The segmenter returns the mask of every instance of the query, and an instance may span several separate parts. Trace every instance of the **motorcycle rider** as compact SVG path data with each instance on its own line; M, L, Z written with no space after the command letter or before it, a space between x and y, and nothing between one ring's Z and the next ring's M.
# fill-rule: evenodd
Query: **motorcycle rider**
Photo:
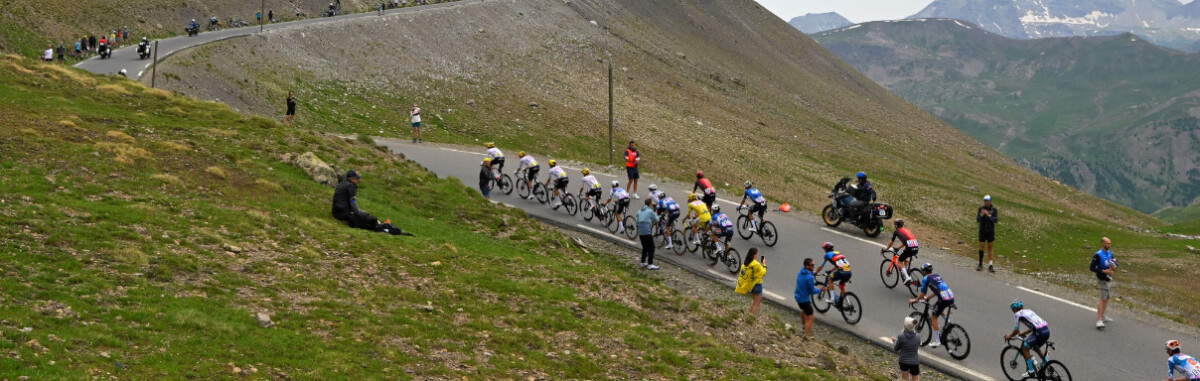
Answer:
M138 44L137 49L137 53L140 55L144 54L148 54L149 50L149 42L147 37L143 37L140 43Z

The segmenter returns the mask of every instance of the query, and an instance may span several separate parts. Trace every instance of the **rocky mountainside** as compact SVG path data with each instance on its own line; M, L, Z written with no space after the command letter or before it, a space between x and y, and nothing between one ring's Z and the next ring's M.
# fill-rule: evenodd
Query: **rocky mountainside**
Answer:
M1041 173L1091 193L1149 213L1163 207L1188 205L1200 195L1200 83L1193 73L1200 64L1200 55L1184 54L1151 44L1132 34L1105 37L1014 40L988 32L960 20L909 20L901 22L873 22L813 35L839 57L887 88Z
M1139 35L1157 44L1186 51L1196 51L1196 42L1200 40L1200 6L1193 2L1185 5L1175 0L936 0L909 19L934 18L950 18L968 21L988 31L1012 38L1023 39L1053 37L1114 35L1129 32Z
M800 16L792 18L789 22L789 24L807 34L810 34L843 27L854 24L836 12L829 12L827 13L810 13Z

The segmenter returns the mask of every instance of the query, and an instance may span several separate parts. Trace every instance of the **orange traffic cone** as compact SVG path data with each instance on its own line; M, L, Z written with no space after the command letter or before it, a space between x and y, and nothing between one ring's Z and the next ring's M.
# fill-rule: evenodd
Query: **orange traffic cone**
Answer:
M791 208L790 204L785 203L781 205L780 204L779 210L782 212L790 212L792 208Z

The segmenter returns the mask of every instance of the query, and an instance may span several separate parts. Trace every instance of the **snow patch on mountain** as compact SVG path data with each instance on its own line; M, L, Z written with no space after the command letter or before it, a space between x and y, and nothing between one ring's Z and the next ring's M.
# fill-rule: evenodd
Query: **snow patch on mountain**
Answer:
M1115 15L1099 11L1093 11L1081 17L1054 17L1047 8L1044 13L1038 14L1031 10L1027 11L1025 15L1018 19L1025 24L1056 24L1079 25L1089 25L1104 28L1108 27Z

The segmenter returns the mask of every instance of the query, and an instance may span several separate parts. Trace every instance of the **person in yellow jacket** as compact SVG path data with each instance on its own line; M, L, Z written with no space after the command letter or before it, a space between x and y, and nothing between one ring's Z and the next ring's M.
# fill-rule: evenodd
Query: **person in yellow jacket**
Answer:
M753 300L750 310L750 314L757 315L761 305L763 290L763 280L766 272L765 257L758 258L758 248L751 248L747 254L738 279L736 292L743 294L751 294Z

